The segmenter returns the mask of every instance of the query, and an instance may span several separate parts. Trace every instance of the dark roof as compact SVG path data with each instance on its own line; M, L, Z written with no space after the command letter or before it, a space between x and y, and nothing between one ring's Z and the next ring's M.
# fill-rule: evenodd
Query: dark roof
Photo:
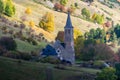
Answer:
M68 12L68 15L65 28L73 28L71 21L70 14L70 12Z
M52 46L48 44L49 45L45 46L47 47L42 50L42 54L40 55L52 56L57 55L56 51Z
M60 43L64 48L65 48L65 43Z

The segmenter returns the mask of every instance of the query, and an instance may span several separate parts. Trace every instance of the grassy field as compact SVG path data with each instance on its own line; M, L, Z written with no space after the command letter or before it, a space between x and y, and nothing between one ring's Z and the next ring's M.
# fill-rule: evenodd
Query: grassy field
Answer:
M22 52L26 52L30 53L32 51L38 52L43 48L47 45L46 44L45 42L40 42L40 44L36 46L30 44L26 42L22 41L18 39L15 40L17 44L17 50Z
M89 78L91 77L87 77L90 79L85 79L87 78L86 74L95 74L95 73L100 71L98 70L83 68L67 67L66 66L66 70L63 70L54 68L55 65L52 65L47 63L45 64L37 62L33 62L21 61L21 63L18 62L18 60L2 57L0 57L0 80L47 80L46 76L49 72L46 72L48 67L49 67L51 71L49 71L52 73L50 73L52 76L52 80L80 80L81 76L82 78L83 76L84 80L93 80Z

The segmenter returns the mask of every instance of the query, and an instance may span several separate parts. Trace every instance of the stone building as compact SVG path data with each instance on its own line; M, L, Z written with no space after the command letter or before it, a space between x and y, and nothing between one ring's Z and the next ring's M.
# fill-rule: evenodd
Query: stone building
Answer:
M74 64L75 62L75 58L74 43L74 39L73 32L74 34L73 29L73 28L70 16L70 14L68 11L68 15L65 27L64 28L64 42L63 43L58 40L54 41L56 42L51 45L55 50L54 54L55 52L56 54L56 56L61 60L63 60L71 62L71 64ZM42 50L41 55L45 55L44 50L43 52ZM48 54L51 55L54 53L52 51L52 54ZM50 53L50 50L49 51Z

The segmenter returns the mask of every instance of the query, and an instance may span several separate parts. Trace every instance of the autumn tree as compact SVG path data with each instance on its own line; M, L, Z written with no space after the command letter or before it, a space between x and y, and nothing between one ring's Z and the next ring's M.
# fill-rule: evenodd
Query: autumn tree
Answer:
M34 21L30 21L29 24L30 27L34 27L35 25Z
M29 14L33 13L32 12L31 8L28 7L25 11L25 13L29 15Z
M14 15L15 13L15 6L13 4L12 0L7 0L6 3L5 10L5 14L10 17Z
M94 47L95 52L94 59L97 60L113 60L114 58L114 53L115 55L114 51L106 44L105 43L101 44L96 44Z
M80 53L84 46L84 42L85 40L83 36L79 36L74 40L75 46L74 45L75 49L75 54L77 55L75 55L78 60L81 56L79 55L82 53Z
M92 20L97 23L99 24L103 24L105 20L104 17L104 15L99 15L101 14L94 13L92 17Z
M74 38L75 40L78 36L82 36L83 35L81 31L79 29L75 28L74 29Z
M59 41L64 42L64 31L59 31L57 35L56 40L61 40Z
M39 26L45 30L49 32L53 32L54 30L54 17L53 13L47 12L45 16L44 15L42 19L39 23Z

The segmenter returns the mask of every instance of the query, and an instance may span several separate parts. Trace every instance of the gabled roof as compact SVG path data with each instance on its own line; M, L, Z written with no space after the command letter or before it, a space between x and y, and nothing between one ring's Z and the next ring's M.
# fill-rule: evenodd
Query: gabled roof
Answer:
M70 12L68 12L68 15L65 28L73 28L71 21L70 14Z

